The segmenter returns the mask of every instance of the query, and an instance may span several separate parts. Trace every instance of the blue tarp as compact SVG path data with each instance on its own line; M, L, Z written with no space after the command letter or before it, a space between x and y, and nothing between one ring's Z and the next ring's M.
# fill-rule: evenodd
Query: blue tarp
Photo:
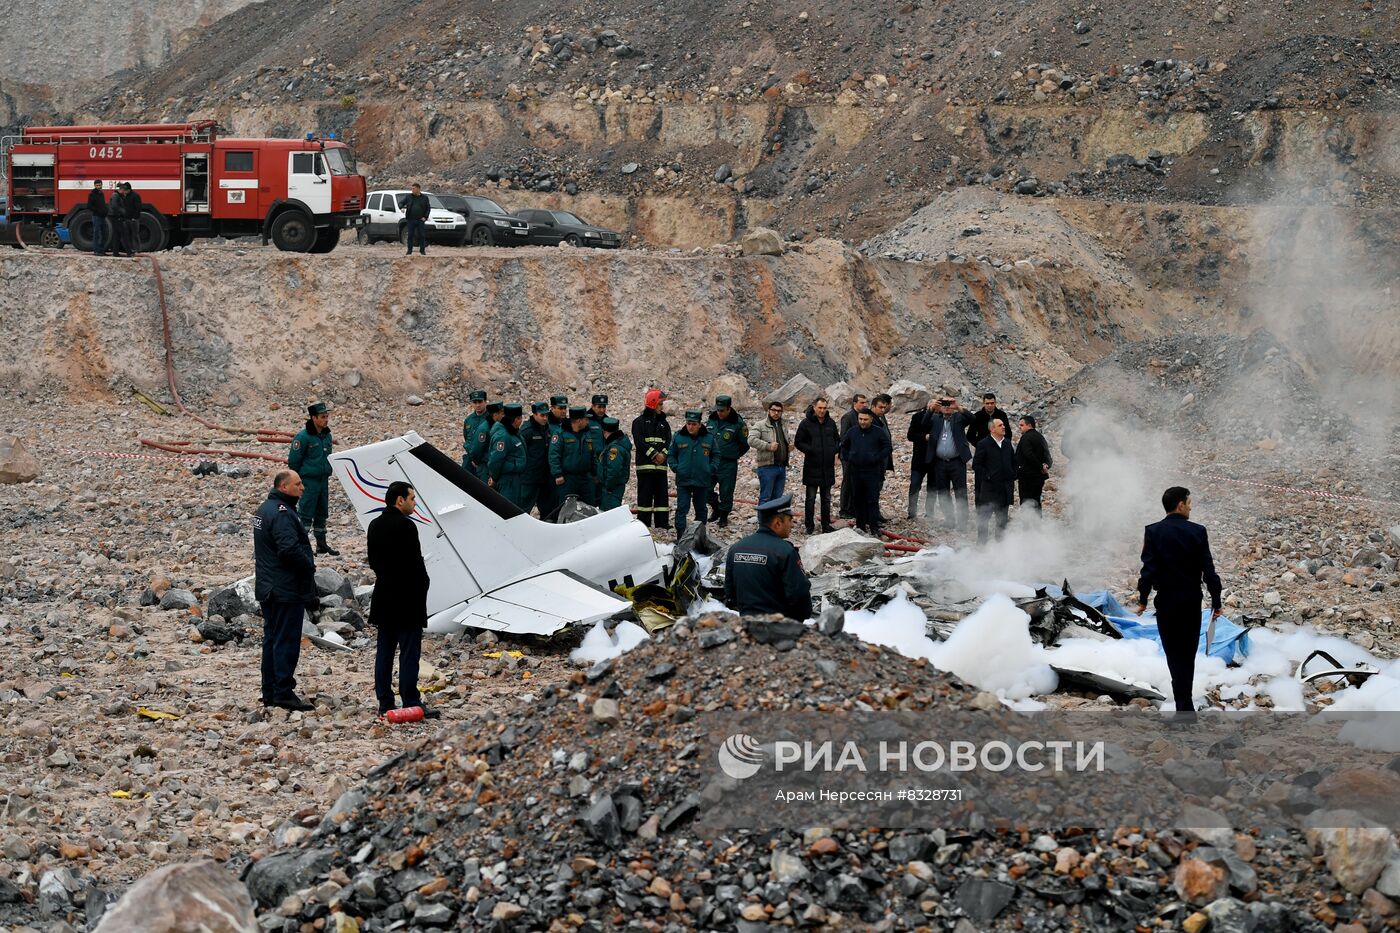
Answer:
M1162 653L1154 611L1149 609L1140 617L1124 606L1109 591L1094 591L1087 593L1075 593L1078 599L1102 612L1121 631L1125 638L1153 640L1157 645L1158 653ZM1229 663L1239 657L1249 656L1250 646L1247 630L1222 616L1216 620L1214 638L1208 653ZM1202 611L1201 634L1197 652L1206 652L1206 638L1209 627L1210 609L1205 607ZM1064 594L1058 586L1048 585L1044 588L1051 596L1060 597Z

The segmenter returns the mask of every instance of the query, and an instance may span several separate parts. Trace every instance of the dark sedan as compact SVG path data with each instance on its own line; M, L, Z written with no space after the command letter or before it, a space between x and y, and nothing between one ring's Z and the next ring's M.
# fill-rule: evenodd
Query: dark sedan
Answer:
M530 223L530 243L538 245L556 245L563 241L575 246L602 248L619 248L621 244L621 234L590 224L569 211L537 209L518 210L515 214Z

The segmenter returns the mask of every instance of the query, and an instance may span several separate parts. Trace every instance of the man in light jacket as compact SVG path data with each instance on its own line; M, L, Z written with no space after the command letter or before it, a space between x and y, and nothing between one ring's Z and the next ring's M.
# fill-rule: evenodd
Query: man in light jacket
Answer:
M759 483L758 502L766 502L776 499L784 494L790 455L789 443L782 420L784 405L780 402L770 402L767 409L767 417L759 421L750 431L750 446L753 451Z

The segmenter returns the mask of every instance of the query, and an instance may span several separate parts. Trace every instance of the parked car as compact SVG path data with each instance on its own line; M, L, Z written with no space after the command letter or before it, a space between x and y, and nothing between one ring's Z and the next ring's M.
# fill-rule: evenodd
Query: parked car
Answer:
M405 207L410 193L408 189L373 190L367 197L366 206L360 213L368 218L366 224L358 229L358 240L363 244L371 244L382 239L395 239L406 244L406 222ZM427 238L430 242L461 246L466 242L468 235L468 223L465 217L447 208L439 196L425 191L429 199L430 213L425 225Z
M529 224L518 215L514 215L491 199L486 197L444 194L439 196L447 207L467 218L470 242L474 245L524 245L529 243Z
M584 246L598 248L620 248L622 236L617 232L590 224L569 211L539 209L517 210L517 215L530 223L530 243L542 245L556 245L563 241L575 246Z

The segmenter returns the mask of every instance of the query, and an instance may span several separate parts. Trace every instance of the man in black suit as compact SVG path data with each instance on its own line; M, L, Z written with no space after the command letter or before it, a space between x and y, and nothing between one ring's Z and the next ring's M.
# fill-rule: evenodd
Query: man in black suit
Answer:
M839 422L838 443L851 431L857 428L859 413L868 409L867 395L857 392L853 398L851 409L843 415ZM848 519L854 517L855 509L852 493L852 476L843 469L839 500L839 517Z
M1016 475L1015 451L1001 420L991 420L990 434L978 443L973 460L975 482L974 493L978 515L977 541L984 544L988 535L988 525L994 518L996 523L996 536L1000 537L1009 520L1009 509L1013 500Z
M987 392L982 395L982 407L972 415L971 423L967 429L967 440L974 450L981 441L990 436L990 424L992 420L1000 420L1005 428L1005 436L1009 438L1011 434L1011 426L1008 414L998 407L995 393Z
M1154 588L1157 592L1154 604L1159 634L1169 668L1178 721L1194 722L1196 717L1192 692L1195 659L1200 641L1202 582L1210 593L1212 606L1211 623L1220 616L1222 585L1214 567L1206 528L1189 520L1191 509L1190 491L1182 487L1172 487L1163 492L1162 503L1167 515L1162 521L1146 526L1138 590L1139 596L1138 615L1144 613L1149 595Z
M416 492L407 482L394 481L386 489L384 511L369 524L367 535L367 559L376 576L370 611L370 622L378 627L374 675L380 717L395 707L392 679L395 652L399 655L399 695L403 708L422 707L426 718L438 718L441 712L424 706L418 688L422 635L427 623L427 598L430 580L423 559L416 525L411 518L416 504Z
M1037 423L1034 415L1023 415L1019 421L1020 438L1016 448L1016 456L1020 501L1023 508L1029 504L1037 512L1041 512L1041 494L1053 462L1048 444L1037 429Z
M932 476L932 488L934 497L942 501L944 517L941 527L955 526L963 531L967 523L967 463L973 459L973 454L968 444L966 431L971 422L971 415L961 408L956 398L949 394L930 401L922 417L920 431L924 435L925 459L925 471Z

